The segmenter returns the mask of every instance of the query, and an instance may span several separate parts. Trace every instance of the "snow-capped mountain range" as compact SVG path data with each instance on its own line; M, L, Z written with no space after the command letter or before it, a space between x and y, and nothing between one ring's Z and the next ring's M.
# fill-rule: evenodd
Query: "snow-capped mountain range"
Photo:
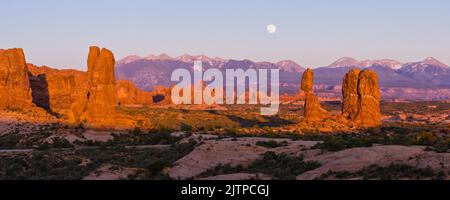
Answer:
M116 74L118 78L130 80L144 90L150 90L157 85L162 85L168 87L174 84L170 79L172 71L179 68L184 68L192 70L193 62L198 60L202 61L204 69L213 68L217 68L222 70L232 68L239 68L244 69L253 68L280 69L280 82L282 92L294 93L298 91L301 75L305 69L299 64L290 60L281 61L276 63L266 62L256 62L249 60L238 60L218 58L213 58L203 55L193 56L188 54L177 57L172 57L165 54L159 55L152 55L144 57L134 56L129 56L117 62L116 67ZM379 76L380 86L384 89L400 88L432 90L441 89L450 89L450 67L434 58L430 57L418 62L403 63L390 59L368 60L361 61L348 57L344 57L327 66L314 68L315 76L315 83L317 87L326 88L338 91L342 81L342 77L352 68L370 69L376 71Z
M344 57L336 61L328 66L330 68L347 67L351 67L366 68L375 65L387 66L393 69L398 69L402 68L403 64L403 63L400 62L395 60L390 59L370 60L359 61L353 58L348 57Z

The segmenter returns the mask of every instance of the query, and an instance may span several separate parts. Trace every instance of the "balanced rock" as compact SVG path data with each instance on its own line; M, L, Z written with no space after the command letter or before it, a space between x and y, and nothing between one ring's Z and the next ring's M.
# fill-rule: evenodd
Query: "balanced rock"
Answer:
M19 109L33 105L32 100L30 85L29 84L28 71L25 59L25 56L22 49L15 49L1 50L0 48L0 107L16 108Z
M318 98L313 92L313 76L314 78L313 72L311 69L307 69L303 74L301 84L301 88L305 95L304 114L305 120L310 122L321 121L328 116L329 116L329 114L326 110L321 107L320 102Z

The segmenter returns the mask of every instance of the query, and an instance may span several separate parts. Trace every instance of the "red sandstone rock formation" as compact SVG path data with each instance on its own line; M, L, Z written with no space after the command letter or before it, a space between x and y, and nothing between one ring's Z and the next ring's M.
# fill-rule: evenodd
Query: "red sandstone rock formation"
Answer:
M346 119L354 126L359 127L372 127L381 125L380 98L380 92L377 75L374 71L368 70L361 71L357 69L353 69L345 75L343 82L343 87L342 89L343 97L342 116Z
M313 82L314 74L312 70L311 69L307 69L303 74L301 82L301 90L305 93L313 93Z
M167 88L163 86L155 86L153 90L150 93L151 96L154 104L167 105L172 104L171 95L171 88Z
M360 73L359 78L358 93L359 97L358 102L358 107L359 111L355 119L360 122L362 127L366 127L381 126L380 96L380 91L378 81L378 77L376 72L369 70L365 70Z
M84 94L87 89L87 73L75 70L59 70L46 67L38 67L31 64L28 64L30 84L32 89L33 102L38 106L57 113L61 114L68 110L72 104Z
M344 76L342 89L343 101L342 113L345 118L353 120L355 119L359 109L358 108L358 101L359 97L358 92L358 85L359 75L361 71L361 70L357 69L353 69L350 71Z
M310 122L321 121L326 117L330 115L329 114L326 110L321 107L320 102L318 98L313 92L313 72L311 69L307 69L304 73L302 77L301 84L301 89L305 94L304 114L305 120Z
M146 92L141 90L134 85L131 81L125 80L118 80L116 83L115 91L117 100L119 105L122 106L143 105L149 105L153 104L153 98L150 92Z
M22 49L9 49L7 50L0 50L0 107L4 107L17 109L21 109L25 107L32 106L32 100L31 91L28 78L28 71L25 59L25 56Z
M87 91L83 94L80 97L71 107L71 111L69 114L69 120L75 123L86 122L89 124L108 124L106 123L114 124L115 108L116 104L115 93L115 82L114 69L115 61L112 52L106 49L101 50L97 47L90 47L90 50L88 58L88 72L87 76L88 80Z
M88 122L95 122L104 121L109 118L109 119L113 119L115 114L115 108L116 104L115 95L114 88L115 90L115 76L114 72L115 60L112 52L104 48L101 50L97 47L90 47L90 50L88 58L88 91L86 95L87 99L87 118Z
M73 103L82 97L85 97L88 89L88 77L86 72L74 70L58 70L44 66L42 67L38 67L31 64L28 64L30 84L32 89L33 100L38 106L59 114L63 114L70 108ZM153 102L151 93L143 91L135 86L132 82L125 80L117 80L115 86L116 105L122 106L151 105Z

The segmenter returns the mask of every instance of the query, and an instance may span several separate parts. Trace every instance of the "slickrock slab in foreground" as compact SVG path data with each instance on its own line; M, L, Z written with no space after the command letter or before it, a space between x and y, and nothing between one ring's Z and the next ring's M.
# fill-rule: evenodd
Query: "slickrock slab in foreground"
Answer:
M424 150L425 147L417 146L413 146L409 147L405 146L373 146L375 147L349 149L336 152L330 152L318 156L306 158L307 161L317 161L323 165L316 169L304 173L298 176L297 179L302 180L309 180L317 178L321 175L330 171L337 172L356 172L371 165L386 166L394 163L397 164L406 164L412 166L416 166L420 168L425 168L428 166L436 170L442 170L446 171L450 170L450 153L441 153L429 152Z

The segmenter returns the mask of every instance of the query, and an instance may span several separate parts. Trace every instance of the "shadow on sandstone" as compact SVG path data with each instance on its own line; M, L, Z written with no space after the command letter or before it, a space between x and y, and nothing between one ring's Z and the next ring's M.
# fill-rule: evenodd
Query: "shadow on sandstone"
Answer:
M36 106L41 108L45 110L51 115L55 116L56 117L60 117L60 114L56 112L52 111L52 109L50 105L50 99L49 88L46 74L41 74L36 76L29 72L29 77L30 85L32 96L32 101Z

